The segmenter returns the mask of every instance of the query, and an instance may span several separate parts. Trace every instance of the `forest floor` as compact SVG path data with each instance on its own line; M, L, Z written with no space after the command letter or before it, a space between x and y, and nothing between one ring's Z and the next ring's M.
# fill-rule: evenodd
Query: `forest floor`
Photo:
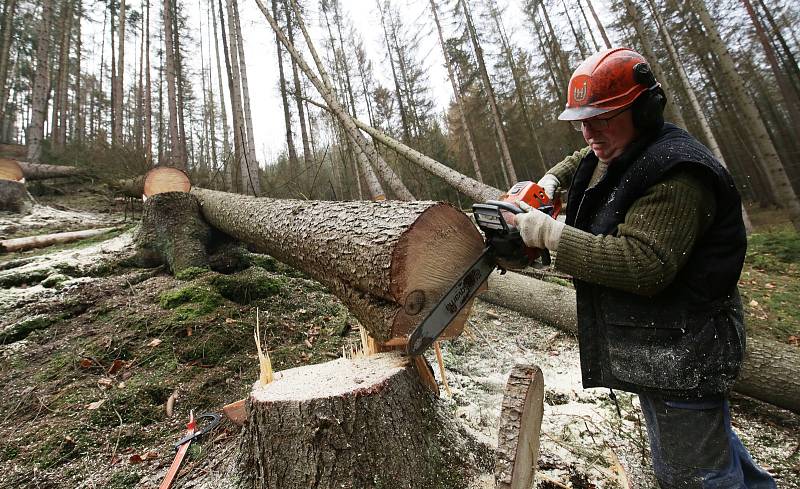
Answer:
M252 332L258 307L262 336L276 370L331 360L359 342L357 322L340 302L316 282L264 255L253 255L252 268L228 276L197 269L174 278L161 269L141 269L128 264L135 222L109 194L75 184L58 186L63 193L41 186L38 199L42 205L26 218L0 213L0 236L7 238L86 227L116 225L120 231L79 243L0 256L0 470L0 488L121 488L158 486L174 456L173 443L182 436L189 412L220 411L224 404L246 397L259 372ZM618 409L603 389L581 389L577 342L572 336L508 310L477 301L464 336L442 345L451 395L442 390L442 406L490 441L495 439L505 379L515 362L538 364L545 374L546 396L537 488L572 488L654 487L646 437L635 395L618 393ZM753 213L758 232L752 236L741 284L751 334L797 345L800 339L800 237L771 212ZM777 476L780 488L800 488L800 416L742 396L732 396L733 425L758 462ZM208 437L192 446L176 487L233 487L239 428L226 421Z

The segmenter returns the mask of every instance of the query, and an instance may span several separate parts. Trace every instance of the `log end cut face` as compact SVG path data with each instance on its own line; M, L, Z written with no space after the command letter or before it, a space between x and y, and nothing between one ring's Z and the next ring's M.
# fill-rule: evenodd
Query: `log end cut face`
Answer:
M21 167L16 160L5 158L0 158L0 180L19 181L23 179L24 175Z
M401 307L396 318L393 330L393 337L408 336L483 251L483 241L480 234L468 216L448 204L440 203L427 209L401 237L392 260L392 293ZM471 300L443 334L441 338L450 338L460 335L472 305Z
M405 369L408 365L408 359L394 353L385 353L376 355L351 358L343 358L322 364L297 367L276 373L274 381L265 385L256 382L252 391L252 401L258 403L291 402L302 402L315 399L340 397L376 393L383 389L391 378Z
M170 167L157 167L150 170L145 176L143 190L143 195L148 198L160 193L175 192L189 192L191 185L189 178L182 170Z

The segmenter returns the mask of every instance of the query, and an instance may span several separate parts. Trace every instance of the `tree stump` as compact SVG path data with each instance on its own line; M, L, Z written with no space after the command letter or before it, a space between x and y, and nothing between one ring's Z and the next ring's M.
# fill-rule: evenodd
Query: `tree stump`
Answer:
M137 249L136 260L140 266L154 267L165 263L174 274L188 267L208 267L208 248L212 235L211 227L201 218L198 202L191 194L180 192L169 192L155 195L146 201L143 207L142 222L134 239Z
M35 201L28 191L24 183L20 181L6 180L0 179L0 211L6 211L18 214L28 214L33 208Z
M484 461L474 458L482 452L474 446L476 442L456 427L455 423L441 411L437 399L420 383L418 375L408 358L394 353L383 353L372 356L342 359L322 364L299 367L278 373L271 384L256 383L247 402L247 421L241 439L240 467L244 485L249 487L277 489L312 488L366 488L461 489Z
M496 489L528 489L532 487L539 454L540 440L540 431L543 414L544 384L542 371L537 367L525 365L516 365L510 373L503 399L498 436L497 461L495 467Z

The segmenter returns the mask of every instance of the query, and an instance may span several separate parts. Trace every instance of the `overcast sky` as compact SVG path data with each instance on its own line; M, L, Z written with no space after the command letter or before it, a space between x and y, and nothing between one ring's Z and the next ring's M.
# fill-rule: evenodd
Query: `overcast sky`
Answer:
M278 87L278 74L274 34L254 0L240 0L240 11L245 49L255 139L258 158L262 163L271 161L285 149L285 126ZM394 0L407 28L422 31L421 43L417 54L428 75L431 96L437 113L442 113L451 100L452 95L428 0ZM392 87L388 65L385 60L385 47L375 0L340 0L344 15L348 16L364 41L364 46L372 61L376 78L383 86ZM190 26L193 43L187 49L192 72L199 74L201 66L201 48L207 59L213 36L208 23L208 0L183 0L182 5ZM498 5L505 8L504 23L514 43L529 48L533 42L530 25L521 10L522 0L498 0ZM87 54L91 62L99 64L101 29L103 21L102 3L98 2L90 13L95 21L84 27L85 42L90 41L94 46L93 51ZM137 32L128 31L126 42L126 84L133 83L138 61L139 43ZM160 2L151 2L151 31L153 83L157 82L157 68L159 61L155 54L158 48L161 10ZM322 33L316 30L318 1L306 1L307 21L318 50L322 49ZM452 35L451 11L439 0L439 9L446 37ZM594 4L604 22L611 22L605 0L595 0ZM191 80L199 96L202 81L198 75ZM216 67L213 63L212 71L215 95L217 91ZM109 41L105 40L106 64L110 58ZM136 0L129 0L129 8L137 9L141 8ZM472 0L474 15L478 9L476 0ZM483 48L491 53L492 47L487 45ZM227 82L223 78L224 88L227 92ZM269 9L270 0L263 0ZM454 0L448 0L447 5L455 4ZM290 73L288 62L285 69ZM315 91L313 97L319 98Z

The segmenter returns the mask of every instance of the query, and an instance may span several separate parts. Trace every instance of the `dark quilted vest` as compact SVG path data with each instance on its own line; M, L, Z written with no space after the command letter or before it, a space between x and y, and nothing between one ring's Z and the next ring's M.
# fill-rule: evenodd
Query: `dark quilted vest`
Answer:
M746 237L741 212L741 200L730 175L704 146L683 130L666 123L659 133L634 145L610 165L607 173L594 187L587 189L598 160L592 152L584 158L576 171L569 194L567 224L597 235L615 235L630 206L652 186L676 169L690 168L701 176L714 193L716 212L713 222L697 239L688 261L679 271L673 282L655 296L647 297L575 279L577 301L583 387L606 387L685 399L724 394L732 387L743 359L745 343L742 306L736 287L746 252ZM681 216L674 216L674 226L682 226Z

